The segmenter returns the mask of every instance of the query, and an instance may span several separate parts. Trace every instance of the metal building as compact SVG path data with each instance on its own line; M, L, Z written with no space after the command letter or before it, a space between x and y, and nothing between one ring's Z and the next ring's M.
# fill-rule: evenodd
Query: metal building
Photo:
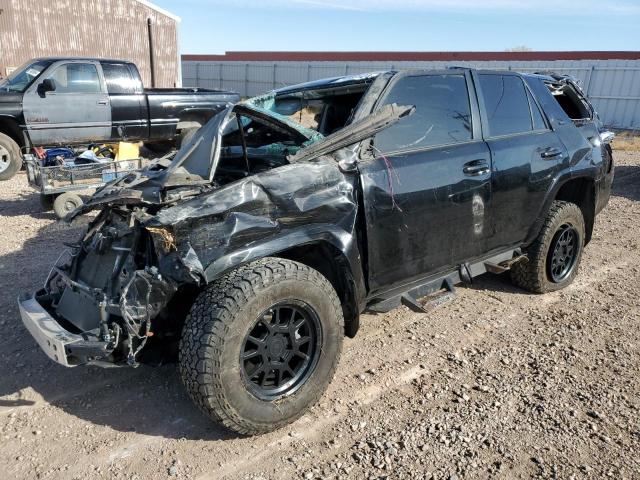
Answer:
M134 61L140 70L145 86L170 87L181 85L181 77L178 40L178 30L180 18L144 0L33 0L0 0L0 76L5 76L26 61L34 57L55 56L81 56L124 59Z
M229 52L224 55L183 55L183 84L190 87L221 88L234 90L245 96L253 96L279 87L321 78L383 70L415 68L440 69L452 66L464 66L492 69L508 69L525 72L554 71L561 74L569 74L578 78L607 126L628 129L640 129L640 52L634 51L610 52L600 51L596 52Z

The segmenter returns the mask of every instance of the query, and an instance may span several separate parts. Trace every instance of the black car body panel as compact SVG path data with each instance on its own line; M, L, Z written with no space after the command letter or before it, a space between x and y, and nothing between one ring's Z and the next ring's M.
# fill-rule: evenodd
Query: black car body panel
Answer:
M228 108L218 114L173 158L160 159L146 170L119 179L99 190L87 204L69 215L68 221L90 210L101 210L82 239L71 250L71 257L59 263L42 291L22 299L23 317L32 332L38 330L28 312L43 308L35 316L49 315L76 335L84 331L103 353L80 358L67 354L67 365L100 360L134 364L150 333L180 328L177 319L190 304L193 293L237 267L267 256L279 256L308 264L330 279L342 302L348 334L356 333L359 312L383 304L394 304L405 292L420 291L444 278L460 280L482 273L490 259L507 260L534 239L554 198L577 202L590 231L595 215L608 201L613 172L597 115L591 110L589 118L570 118L552 95L580 96L579 88L570 79L543 75L453 69L441 71L386 72L317 82L284 89ZM502 100L510 95L518 99L524 118L511 117ZM520 131L503 133L523 118L531 126ZM433 96L408 102L412 95L426 90ZM434 123L429 115L443 116Z

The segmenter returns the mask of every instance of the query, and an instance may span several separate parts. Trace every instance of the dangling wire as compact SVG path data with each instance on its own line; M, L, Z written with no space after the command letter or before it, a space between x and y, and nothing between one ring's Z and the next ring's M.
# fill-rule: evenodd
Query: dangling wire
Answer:
M399 212L404 212L397 203L395 199L393 184L393 180L392 176L395 176L397 183L400 184L400 179L391 162L379 149L372 145L373 150L383 159L387 172L388 186L392 203L392 209L396 207Z

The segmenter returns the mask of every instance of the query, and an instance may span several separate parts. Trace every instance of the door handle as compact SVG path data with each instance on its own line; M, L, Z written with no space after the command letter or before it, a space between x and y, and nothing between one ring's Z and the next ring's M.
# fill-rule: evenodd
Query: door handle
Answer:
M106 105L104 106L108 105L109 102L108 99L100 99L102 100L98 100L97 103L99 105Z
M476 160L466 163L463 167L463 174L470 176L476 176L485 175L490 173L490 169L488 163L484 160L480 159Z
M557 157L562 155L562 151L559 149L554 147L551 147L544 149L540 154L543 159L549 159Z

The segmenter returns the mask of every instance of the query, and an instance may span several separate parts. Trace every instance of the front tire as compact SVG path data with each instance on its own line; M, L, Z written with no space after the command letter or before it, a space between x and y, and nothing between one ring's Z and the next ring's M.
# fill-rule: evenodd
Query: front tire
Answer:
M20 148L14 140L5 134L0 133L0 181L10 180L20 169L22 165L22 160Z
M240 434L259 434L274 430L294 421L316 402L326 389L334 374L342 348L344 321L338 296L329 281L317 271L297 262L276 258L266 258L237 269L209 285L197 298L186 320L180 345L179 364L181 378L191 398L211 419Z
M585 228L583 215L579 207L572 203L564 201L554 201L543 226L537 238L525 251L529 261L516 263L511 269L511 277L513 282L521 288L536 293L544 293L558 290L566 287L572 282L577 274L585 242Z

